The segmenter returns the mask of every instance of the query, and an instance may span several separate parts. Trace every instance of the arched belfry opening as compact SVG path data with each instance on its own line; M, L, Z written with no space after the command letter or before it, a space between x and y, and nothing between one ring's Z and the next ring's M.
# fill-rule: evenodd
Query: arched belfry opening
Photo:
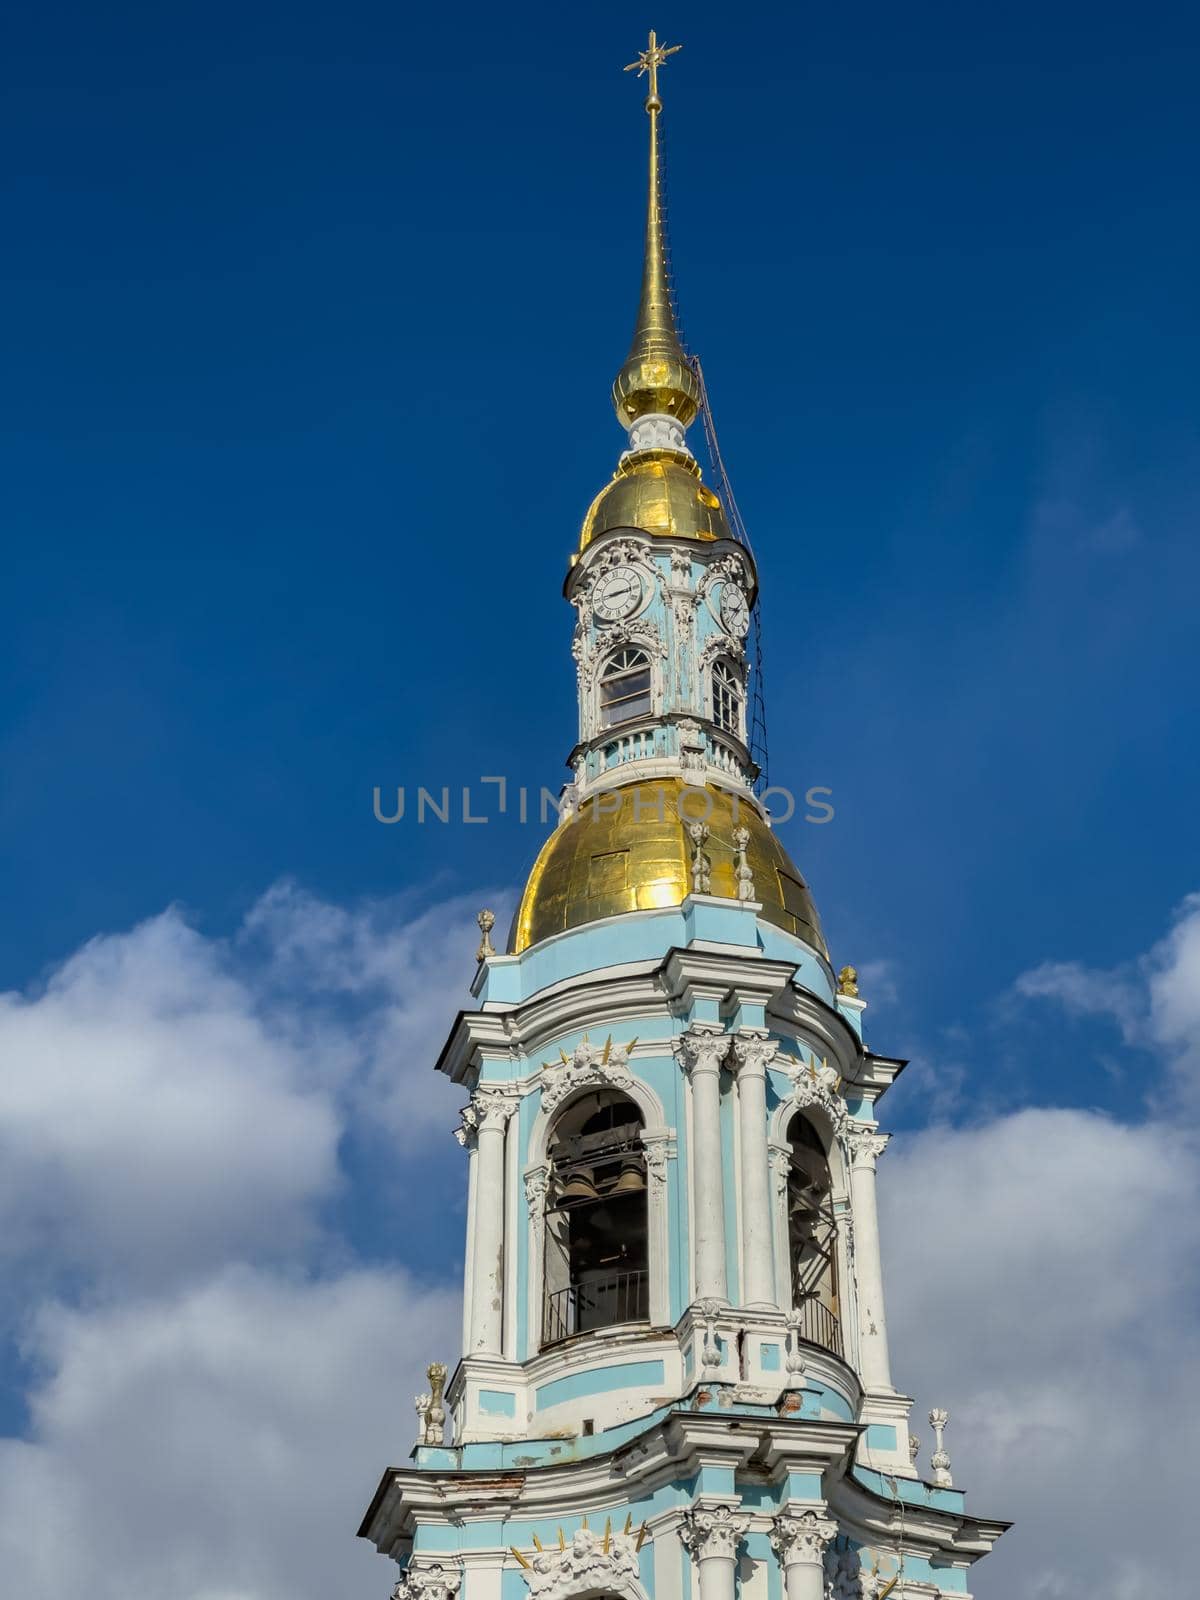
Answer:
M788 1124L787 1139L791 1149L787 1183L788 1244L793 1305L799 1316L800 1337L842 1354L837 1256L837 1221L833 1207L832 1180L826 1148L817 1129L801 1111Z
M544 1292L541 1342L544 1347L575 1335L611 1326L649 1320L647 1171L640 1110L631 1100L614 1090L599 1088L566 1107L555 1124L549 1146L549 1180L546 1191Z

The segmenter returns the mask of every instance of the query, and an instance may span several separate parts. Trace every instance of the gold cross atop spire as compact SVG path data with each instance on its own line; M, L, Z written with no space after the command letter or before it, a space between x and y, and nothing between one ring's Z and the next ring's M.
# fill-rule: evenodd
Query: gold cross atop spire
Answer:
M649 73L649 91L646 103L648 113L662 108L657 89L657 71L667 58L681 49L682 45L663 46L658 43L656 34L652 29L649 34L649 42L647 50L639 53L637 60L628 64L623 70L637 72L638 76Z
M647 48L625 70L649 75L649 93L644 104L649 116L649 155L648 200L641 299L630 352L614 383L612 397L619 420L628 430L643 416L664 416L676 420L684 430L697 415L701 398L698 384L678 337L668 278L662 210L659 125L663 106L657 91L657 69L682 46L662 46L652 30Z

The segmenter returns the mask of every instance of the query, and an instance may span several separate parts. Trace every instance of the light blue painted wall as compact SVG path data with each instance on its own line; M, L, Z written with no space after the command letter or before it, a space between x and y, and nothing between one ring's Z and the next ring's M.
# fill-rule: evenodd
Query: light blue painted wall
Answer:
M778 1343L760 1342L760 1363L763 1371L779 1371L781 1366L781 1347Z
M719 906L696 905L648 910L606 919L551 937L517 956L501 956L483 966L475 991L480 1002L518 1003L562 979L625 963L658 960L672 947L687 947L694 939L759 948L768 957L796 965L795 982L832 1005L836 994L829 967L799 939L732 902Z
M890 1500L898 1498L908 1503L928 1506L955 1512L962 1511L965 1501L963 1490L944 1489L912 1479L888 1476L864 1467L855 1467L852 1474L858 1481L878 1495Z
M487 1389L480 1389L479 1394L479 1404L481 1412L488 1415L515 1417L516 1397L513 1392Z
M869 1447L882 1450L895 1450L898 1444L896 1427L892 1425L880 1424L869 1424L866 1433L866 1441Z
M659 1359L594 1368L565 1376L542 1385L535 1390L535 1408L541 1410L565 1402L621 1388L660 1385L665 1381L664 1363Z
M823 1498L821 1477L819 1473L793 1471L787 1474L784 1498L791 1499L819 1501Z
M765 1566L767 1577L767 1600L779 1600L782 1593L782 1581L778 1559L771 1547L768 1534L753 1532L747 1535L743 1543L743 1553L739 1558L735 1571L735 1595L741 1598L743 1581L750 1575L748 1569L750 1563ZM750 1504L749 1500L744 1500L744 1504Z

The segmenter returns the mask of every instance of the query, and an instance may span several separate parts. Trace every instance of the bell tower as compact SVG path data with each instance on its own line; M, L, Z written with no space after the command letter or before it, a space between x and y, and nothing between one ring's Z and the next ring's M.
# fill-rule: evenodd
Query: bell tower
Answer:
M435 1361L408 1464L386 1470L359 1532L399 1565L396 1600L863 1600L968 1595L970 1569L1007 1526L969 1513L952 1481L939 1410L929 1476L919 1473L908 1400L891 1378L875 1193L875 1168L887 1145L878 1105L905 1063L868 1047L854 969L834 970L810 892L759 801L747 731L747 633L758 594L758 571L687 443L705 396L677 335L662 223L659 70L673 52L652 35L631 69L648 77L649 171L642 288L632 344L612 391L628 445L585 517L564 589L573 608L580 723L558 821L529 874L505 953L493 953L486 927L470 1010L459 1016L436 1064L468 1097L457 1136L465 1152L468 1213L462 1356L452 1374Z

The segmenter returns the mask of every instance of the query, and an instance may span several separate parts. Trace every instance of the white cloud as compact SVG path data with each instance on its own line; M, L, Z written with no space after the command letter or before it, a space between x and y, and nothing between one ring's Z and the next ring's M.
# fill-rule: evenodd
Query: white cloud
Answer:
M436 1122L448 1122L458 1096L431 1068L437 1049L473 972L473 918L458 901L413 917L411 904L392 900L346 911L283 884L263 897L233 941L204 938L174 908L126 933L95 938L59 967L36 993L0 995L0 1253L44 1274L81 1268L93 1277L177 1278L232 1258L286 1256L313 1234L320 1204L338 1187L337 1144L351 1115L384 1121L389 1135L410 1143Z
M479 936L475 915L486 896L461 897L422 908L410 897L361 903L351 910L320 901L287 881L265 893L247 918L239 943L242 951L264 956L261 980L272 1004L275 1027L304 1039L309 1052L328 1060L349 1053L354 1063L354 1110L409 1143L447 1124L450 1110L461 1101L461 1093L430 1081L432 1064L459 1008L469 1003ZM507 896L488 900L497 909L497 929L507 926Z
M0 1593L49 1600L84 1583L97 1600L166 1595L185 1600L344 1600L380 1593L389 1569L354 1533L383 1466L405 1459L415 1430L411 1399L425 1363L458 1352L457 1290L419 1284L400 1267L355 1268L350 1242L332 1232L325 1203L354 1179L339 1166L340 1140L370 1112L400 1163L432 1122L446 1122L461 1096L432 1071L434 1056L474 970L474 907L457 901L420 911L407 899L336 908L285 884L263 896L231 939L205 938L174 908L128 932L93 939L30 993L0 996L0 1243L10 1295L22 1293L29 1307L20 1328L30 1423L25 1438L0 1440ZM379 1244L402 1243L381 1225Z
M1130 969L1105 970L1090 968L1076 961L1048 961L1018 976L1013 987L1022 999L1045 999L1058 1004L1072 1017L1108 1017L1118 1025L1126 1039L1134 1039L1145 1017L1145 996Z
M1192 894L1181 904L1169 934L1151 953L1145 965L1149 990L1152 1026L1155 1039L1174 1054L1175 1073L1191 1096L1200 1095L1200 894Z
M1194 1582L1181 1529L1189 1525L1194 1495L1194 1443L1182 1422L1200 1385L1200 1140L1190 1099L1177 1094L1169 1115L1152 1088L1150 1119L1136 1125L1077 1110L1026 1110L971 1128L938 1127L899 1139L880 1171L896 1381L916 1391L919 1417L933 1404L949 1404L956 1481L968 1486L972 1511L1015 1519L1017 1525L972 1579L980 1600L1016 1593L1031 1600L1131 1600L1155 1592L1190 1592ZM1074 1017L1109 1017L1128 1045L1158 1054L1172 1083L1196 1087L1200 1062L1200 895L1180 906L1169 932L1146 956L1106 972L1074 962L1047 963L1017 980L1018 996L1054 1003Z
M391 1567L355 1533L383 1468L405 1461L416 1427L411 1401L426 1362L455 1351L459 1338L457 1296L417 1284L401 1271L353 1271L330 1281L310 1281L238 1267L174 1293L90 1312L55 1305L42 1311L31 1329L28 1354L44 1374L33 1393L31 1438L0 1442L0 1590L21 1600L51 1600L82 1588L95 1600L166 1596L178 1600L363 1600L384 1593Z
M1106 1017L1114 1021L1128 1046L1164 1055L1174 1081L1183 1092L1193 1113L1200 1098L1200 893L1187 896L1176 909L1168 934L1140 958L1110 969L1095 969L1075 961L1047 962L1018 977L1013 988L1021 999L1042 999L1058 1005L1071 1017Z
M934 1129L898 1141L880 1168L895 1379L918 1397L917 1418L939 1403L953 1413L948 1437L957 1483L968 1487L970 1511L1015 1519L1016 1525L971 1579L980 1600L1016 1593L1031 1600L1109 1600L1190 1589L1190 1558L1177 1533L1190 1519L1194 1481L1193 1445L1180 1420L1200 1382L1200 1350L1195 1307L1200 1284L1200 1167L1194 1146L1174 1129L1153 1125L1132 1128L1084 1111L1024 1111L973 1130ZM928 1461L930 1431L923 1424L924 1460Z
M339 1124L331 1099L303 1083L293 1052L263 1026L245 985L226 968L220 946L193 932L176 911L168 911L128 933L93 940L55 972L39 995L0 998L0 1247L5 1253L76 1265L168 1272L222 1259L232 1250L293 1248L309 1222L311 1203L334 1185Z

